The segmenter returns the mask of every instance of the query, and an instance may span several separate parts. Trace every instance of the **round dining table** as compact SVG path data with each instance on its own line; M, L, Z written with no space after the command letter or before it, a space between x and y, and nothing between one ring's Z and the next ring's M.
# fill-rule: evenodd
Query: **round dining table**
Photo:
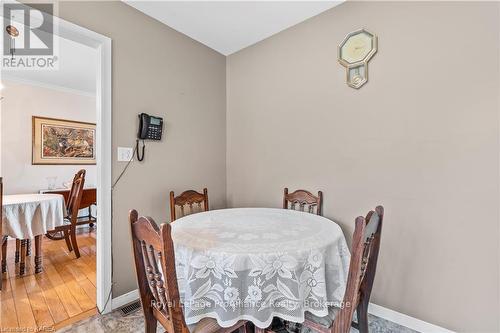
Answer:
M38 273L42 271L42 266L41 243L43 235L59 226L64 225L65 207L64 196L57 194L18 194L14 195L4 195L2 205L2 230L3 236L9 236L13 238L21 240L21 254L20 275L24 274L24 269L25 265L24 260L25 255L24 248L26 244L26 240L35 239L35 272Z
M259 328L268 328L274 316L297 323L303 322L306 310L317 316L327 316L329 306L341 306L347 281L350 255L343 232L338 224L324 217L300 211L265 208L237 208L209 211L185 216L172 222L172 235L175 251L176 271L187 325L193 324L206 317L215 318L221 327L230 327L240 320L249 320Z

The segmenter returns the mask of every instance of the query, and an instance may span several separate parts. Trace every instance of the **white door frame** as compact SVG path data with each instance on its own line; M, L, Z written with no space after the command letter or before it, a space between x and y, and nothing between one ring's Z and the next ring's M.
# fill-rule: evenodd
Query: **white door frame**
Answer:
M111 39L105 36L59 18L54 17L54 32L59 36L92 47L98 51L98 60L96 92L96 98L97 126L96 130L97 156L97 219L98 223L96 239L96 273L97 305L99 312L106 313L111 311L112 287L112 249L111 245L112 239L112 191L111 187L112 181L111 167L112 163L112 88L112 60Z
M96 277L97 307L100 313L106 313L112 310L111 302L112 298L112 204L112 176L111 172L112 160L112 88L112 58L111 39L107 37L62 19L54 16L53 20L54 24L54 35L91 47L97 51L98 57L96 72L96 118L97 122L96 131L97 188L97 217L98 225L96 235ZM39 17L31 15L32 22L40 21ZM3 6L0 6L0 14L3 19ZM16 0L8 2L18 3Z

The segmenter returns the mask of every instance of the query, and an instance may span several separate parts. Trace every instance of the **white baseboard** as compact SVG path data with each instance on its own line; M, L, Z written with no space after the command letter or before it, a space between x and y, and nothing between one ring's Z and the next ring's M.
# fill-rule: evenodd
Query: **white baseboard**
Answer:
M414 330L418 332L431 333L455 333L455 332L421 320L389 309L372 303L370 303L368 313ZM112 299L112 309L114 310L139 299L139 293L137 289Z
M455 332L421 320L389 309L372 303L370 302L368 312L373 315L409 328L418 332L429 333L455 333Z
M139 299L139 293L138 289L135 289L125 294L112 299L112 310L114 310L121 307L125 305L133 302Z

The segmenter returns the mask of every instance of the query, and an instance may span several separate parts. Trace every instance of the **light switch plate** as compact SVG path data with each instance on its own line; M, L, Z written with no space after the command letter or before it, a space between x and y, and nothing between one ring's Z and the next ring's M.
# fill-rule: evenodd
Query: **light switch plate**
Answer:
M134 157L132 156L133 152L133 148L127 147L118 147L117 150L117 161L122 162L127 162L129 161Z

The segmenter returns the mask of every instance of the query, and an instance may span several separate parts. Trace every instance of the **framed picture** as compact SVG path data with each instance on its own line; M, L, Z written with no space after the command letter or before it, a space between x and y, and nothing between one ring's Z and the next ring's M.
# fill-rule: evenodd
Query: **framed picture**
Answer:
M89 164L96 164L96 136L96 124L69 120L39 117L34 115L32 118L32 164L36 165Z

